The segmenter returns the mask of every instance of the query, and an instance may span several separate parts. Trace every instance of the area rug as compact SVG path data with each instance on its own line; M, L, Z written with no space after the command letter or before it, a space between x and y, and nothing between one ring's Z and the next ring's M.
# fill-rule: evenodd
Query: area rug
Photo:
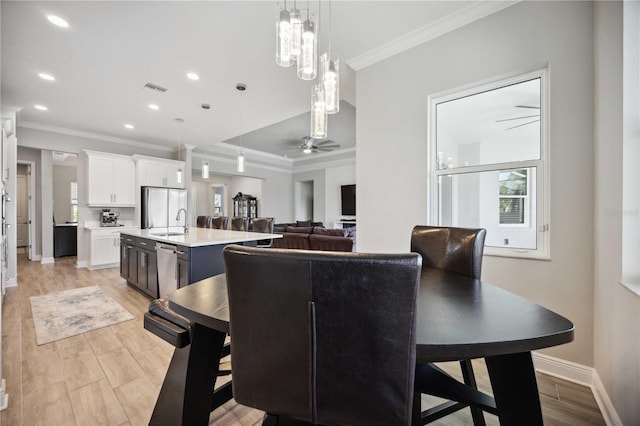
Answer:
M37 345L40 345L132 319L135 318L113 299L96 286L91 286L52 293L39 296L32 296L30 299L36 335Z

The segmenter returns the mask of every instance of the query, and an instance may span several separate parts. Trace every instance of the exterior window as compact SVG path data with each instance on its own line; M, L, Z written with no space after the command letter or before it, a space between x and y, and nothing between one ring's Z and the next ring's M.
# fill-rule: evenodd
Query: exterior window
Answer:
M518 169L512 170L502 171L498 173L499 179L499 225L527 225L529 216L528 205L528 181L527 177L528 173L528 169Z
M486 228L485 254L494 255L545 259L549 257L548 198L547 155L548 149L546 133L546 70L430 97L430 218L428 222L443 226Z
M71 210L71 214L72 222L77 222L78 220L78 212L77 189L77 182L71 182L70 185L70 190Z

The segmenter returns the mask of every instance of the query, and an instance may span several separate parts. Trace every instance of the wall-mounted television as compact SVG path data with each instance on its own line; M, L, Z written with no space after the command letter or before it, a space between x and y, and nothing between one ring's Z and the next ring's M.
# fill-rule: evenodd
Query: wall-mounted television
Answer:
M341 214L344 216L356 216L356 184L350 185L341 185Z

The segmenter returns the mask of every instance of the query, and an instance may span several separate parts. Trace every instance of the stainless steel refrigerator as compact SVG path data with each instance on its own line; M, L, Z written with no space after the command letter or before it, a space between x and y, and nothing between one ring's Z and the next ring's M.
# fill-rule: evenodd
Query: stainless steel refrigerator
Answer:
M142 186L141 191L141 229L156 228L162 228L184 226L185 222L189 217L185 214L181 214L179 222L175 219L181 208L187 209L187 190L170 188Z

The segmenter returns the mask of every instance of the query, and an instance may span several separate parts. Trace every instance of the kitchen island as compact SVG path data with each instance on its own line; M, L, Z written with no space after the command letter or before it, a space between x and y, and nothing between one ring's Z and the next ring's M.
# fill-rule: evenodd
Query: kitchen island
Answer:
M123 230L120 234L120 274L129 284L153 298L161 297L165 294L187 285L224 272L222 249L229 244L255 245L258 240L281 238L281 235L205 228L188 228L187 234L181 226L170 228L156 228L140 230Z

